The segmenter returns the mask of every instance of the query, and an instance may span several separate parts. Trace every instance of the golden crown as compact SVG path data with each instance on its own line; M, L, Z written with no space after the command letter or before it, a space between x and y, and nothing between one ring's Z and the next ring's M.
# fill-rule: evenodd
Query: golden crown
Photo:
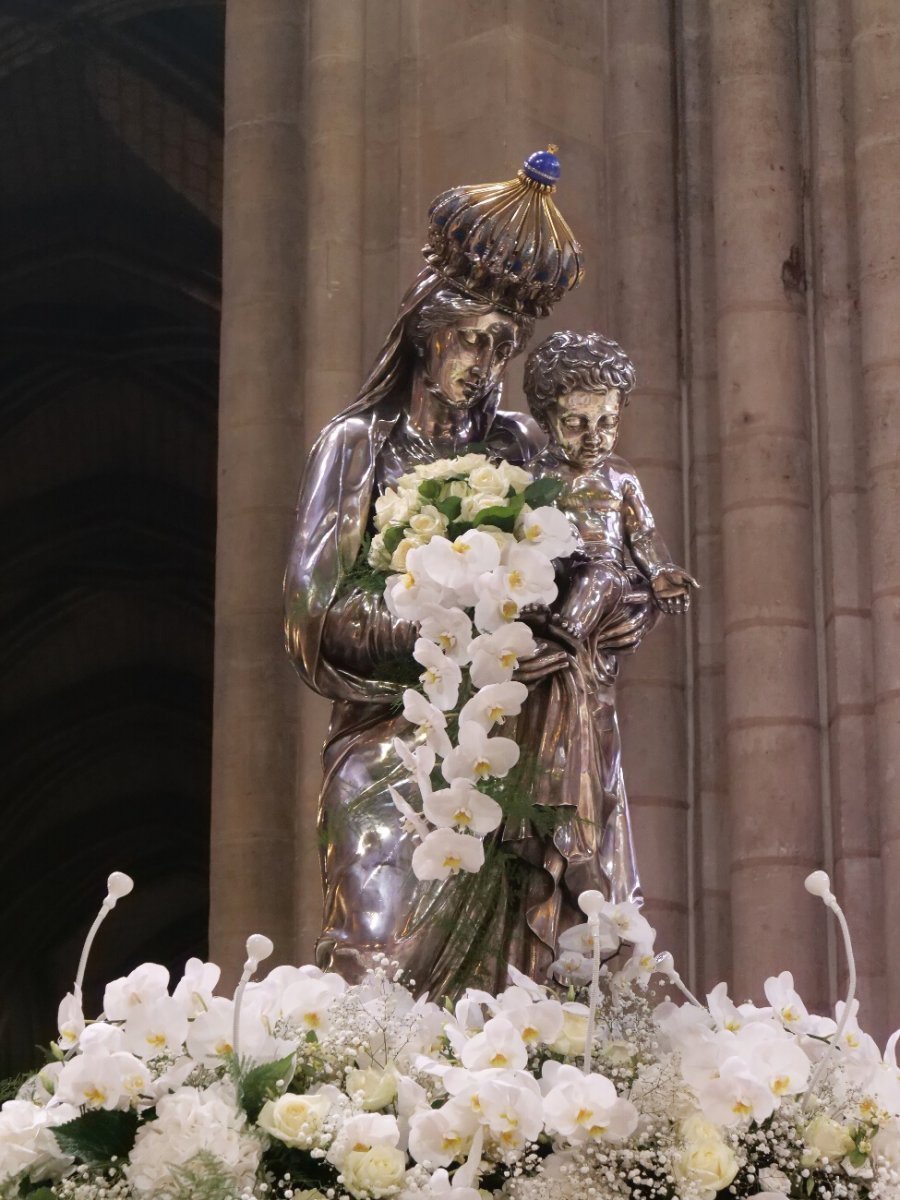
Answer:
M429 241L423 252L429 265L455 286L472 295L491 300L498 307L517 315L542 316L569 290L578 285L584 275L583 252L552 198L561 170L555 146L529 156L513 180L495 184L460 186L440 194L429 207Z

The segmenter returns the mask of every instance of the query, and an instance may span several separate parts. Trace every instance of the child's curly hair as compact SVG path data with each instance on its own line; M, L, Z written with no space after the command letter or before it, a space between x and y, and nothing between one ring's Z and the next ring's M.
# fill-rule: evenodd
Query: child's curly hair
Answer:
M539 418L548 406L560 396L579 389L594 390L613 388L620 390L623 404L627 403L629 394L635 385L635 371L633 363L618 344L598 333L583 334L572 331L559 331L550 335L528 355L525 366L524 383L525 394L533 414Z

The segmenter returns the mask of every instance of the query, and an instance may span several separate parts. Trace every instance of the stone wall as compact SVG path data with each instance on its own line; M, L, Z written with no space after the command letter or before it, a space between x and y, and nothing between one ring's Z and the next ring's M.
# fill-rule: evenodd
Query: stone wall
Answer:
M892 203L900 156L900 13L892 0L686 0L675 6L660 0L377 0L228 0L224 282L211 954L236 969L251 926L274 934L284 958L309 955L320 915L314 824L324 706L294 678L280 645L278 584L304 452L325 420L351 399L419 262L428 201L448 185L509 177L526 154L554 141L564 163L558 203L587 251L588 279L538 329L598 327L623 343L637 362L639 386L626 414L623 452L636 464L671 549L705 584L688 622L668 621L624 668L620 694L627 776L649 916L697 989L728 977L738 997L759 996L765 974L791 967L809 1004L824 1008L840 995L846 972L821 908L802 889L804 874L822 865L832 872L856 933L865 1024L879 1031L900 1020L900 967L888 956L885 934L899 915L900 540L897 530L900 431L893 408L900 362L893 339L900 300L900 237Z

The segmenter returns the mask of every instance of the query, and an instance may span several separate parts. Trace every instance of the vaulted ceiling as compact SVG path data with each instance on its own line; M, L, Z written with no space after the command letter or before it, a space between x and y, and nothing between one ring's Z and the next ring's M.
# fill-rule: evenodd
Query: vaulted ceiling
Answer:
M114 868L133 873L138 887L103 929L89 975L96 983L150 958L173 965L205 949L212 660L224 4L123 0L0 0L0 554L4 583L0 596L0 922L4 951L0 974L0 1072L28 1064L33 1045L54 1035L55 1004L74 976L79 946Z

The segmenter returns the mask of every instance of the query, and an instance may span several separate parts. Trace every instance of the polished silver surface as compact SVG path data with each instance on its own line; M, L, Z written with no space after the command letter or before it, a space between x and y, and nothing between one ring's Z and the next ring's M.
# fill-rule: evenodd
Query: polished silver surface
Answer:
M618 901L637 898L639 887L623 780L614 688L618 654L635 648L660 615L651 584L619 554L614 563L589 553L595 533L609 541L607 524L593 497L582 496L586 554L562 576L560 612L530 614L540 651L518 670L530 693L520 715L503 731L519 741L533 804L558 811L556 823L508 818L478 875L461 873L443 882L419 882L410 867L415 838L404 830L388 789L393 783L416 808L420 800L391 744L396 736L412 744L413 730L400 714L398 701L416 634L413 625L390 616L381 597L343 583L358 555L376 492L419 463L467 452L474 444L514 463L548 467L544 436L531 418L498 410L506 363L522 339L521 321L447 288L445 280L426 269L404 299L398 318L358 399L326 427L311 452L300 490L295 533L285 584L287 646L303 680L335 703L324 758L320 829L325 908L318 962L355 980L380 952L397 960L430 995L458 992L464 985L501 986L508 961L540 979L553 959L558 933L581 918L575 899L584 888L599 887ZM617 468L608 490L622 489L633 476ZM616 569L613 585L599 579L608 567ZM646 520L632 538L650 533Z

